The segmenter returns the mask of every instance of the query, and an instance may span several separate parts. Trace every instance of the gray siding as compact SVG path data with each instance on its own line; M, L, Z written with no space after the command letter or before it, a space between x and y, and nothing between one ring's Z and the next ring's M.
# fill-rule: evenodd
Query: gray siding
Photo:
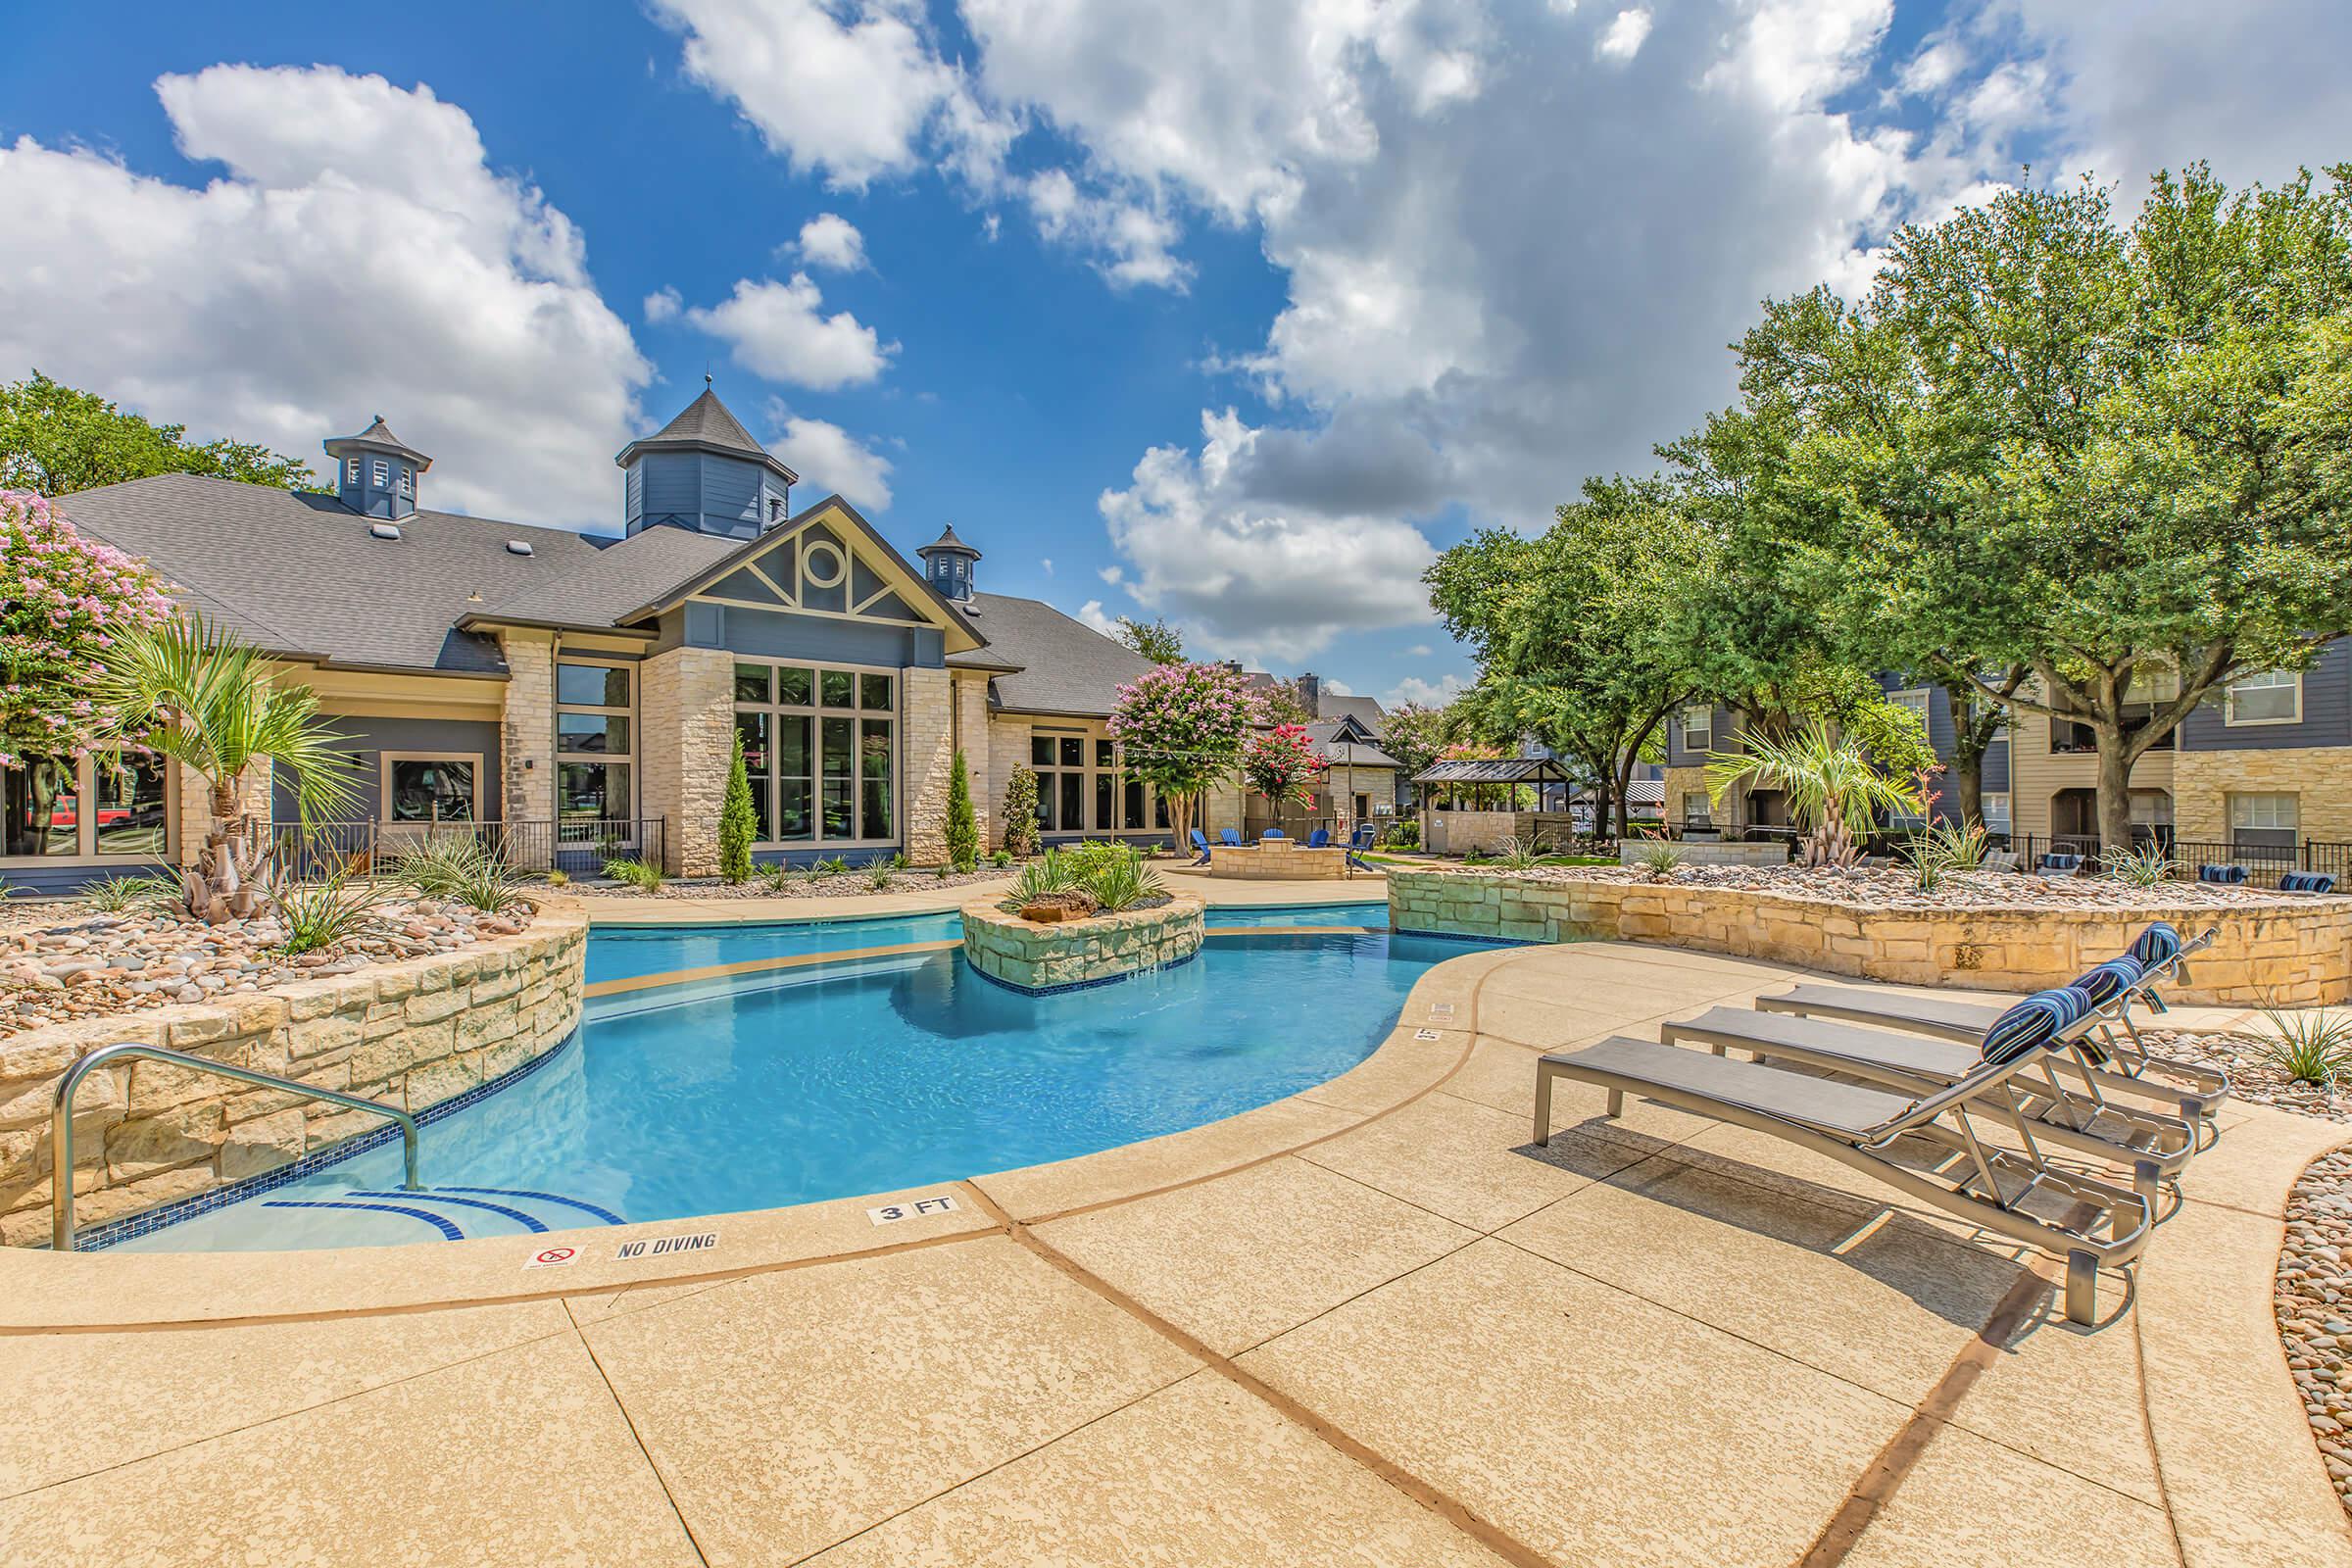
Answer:
M2224 700L2218 693L2191 712L2180 727L2178 744L2180 750L2208 751L2294 749L2352 745L2352 640L2339 639L2328 644L2303 675L2302 721L2290 724L2229 725L2225 721Z
M756 462L698 452L651 452L640 455L628 467L624 499L627 531L633 533L652 523L673 520L709 533L747 539L758 534L767 519L771 500L781 503L786 497L782 485L770 471Z
M357 755L359 765L353 779L360 801L346 815L349 819L381 820L381 756L384 752L481 754L483 773L476 785L481 819L496 820L501 812L501 728L497 722L329 715L329 721L342 737L341 748ZM298 814L294 792L282 777L273 784L272 815L279 820L293 821Z
M941 667L944 663L943 636L936 628L888 625L704 603L692 603L662 617L662 644L720 649L757 658L838 662L891 667Z
M1703 766L1707 760L1706 750L1693 751L1687 745L1682 721L1678 713L1667 720L1668 742L1668 766ZM1728 709L1719 707L1713 710L1713 726L1710 739L1712 748L1719 751L1725 748L1732 733L1733 717Z

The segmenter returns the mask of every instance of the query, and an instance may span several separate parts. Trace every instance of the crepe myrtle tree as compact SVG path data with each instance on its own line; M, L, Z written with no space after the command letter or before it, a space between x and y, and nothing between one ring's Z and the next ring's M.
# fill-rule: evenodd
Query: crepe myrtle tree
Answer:
M1330 763L1317 753L1314 741L1303 725L1285 723L1250 738L1244 746L1241 766L1245 782L1278 808L1285 803L1312 806L1315 786L1326 774Z
M1161 664L1118 691L1118 703L1108 721L1109 732L1120 744L1125 769L1152 785L1167 803L1173 834L1181 844L1196 824L1200 799L1216 781L1233 777L1248 737L1261 713L1239 669L1217 663Z
M161 580L143 562L83 536L43 498L24 491L0 491L0 766L21 767L30 759L79 759L98 744L108 716L92 695L108 652L121 639L168 621L173 609Z

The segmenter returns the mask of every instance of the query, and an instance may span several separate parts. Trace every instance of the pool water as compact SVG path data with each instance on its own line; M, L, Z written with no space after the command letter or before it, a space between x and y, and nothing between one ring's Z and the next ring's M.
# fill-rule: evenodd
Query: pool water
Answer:
M630 1222L717 1213L896 1190L1083 1154L1230 1116L1329 1079L1365 1058L1395 1025L1409 988L1428 967L1465 950L1460 942L1382 933L1363 935L1239 934L1210 940L1195 961L1106 985L1036 998L982 980L952 950L870 964L775 970L733 992L667 1003L657 990L591 1016L577 1039L520 1081L424 1129L424 1183L475 1196L404 1204L397 1143L377 1148L285 1186L116 1245L126 1250L271 1250L427 1242L448 1231L401 1207L428 1208L471 1237L532 1229L500 1210L532 1211L551 1229L588 1224L591 1208ZM592 938L591 975L640 974L638 944L716 944L672 950L660 964L738 961L744 945L789 938L742 931ZM1256 924L1354 923L1332 910L1289 911ZM377 1206L307 1208L272 1204L355 1201Z

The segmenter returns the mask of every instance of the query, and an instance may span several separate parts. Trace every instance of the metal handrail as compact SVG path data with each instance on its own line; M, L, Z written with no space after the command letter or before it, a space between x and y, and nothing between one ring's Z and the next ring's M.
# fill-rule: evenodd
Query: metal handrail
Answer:
M405 1111L373 1101L180 1052L130 1041L101 1047L78 1059L59 1078L53 1097L51 1139L53 1166L53 1250L60 1252L74 1251L74 1222L73 1100L80 1083L95 1069L132 1056L163 1061L190 1070L209 1073L391 1118L402 1129L405 1168L404 1191L418 1191L418 1128L413 1116Z

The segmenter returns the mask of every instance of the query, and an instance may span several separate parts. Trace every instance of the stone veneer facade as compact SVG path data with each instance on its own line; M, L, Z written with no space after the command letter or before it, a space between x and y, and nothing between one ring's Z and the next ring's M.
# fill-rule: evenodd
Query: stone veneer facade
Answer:
M954 753L952 738L954 723L952 680L945 668L912 668L903 671L898 762L904 774L903 791L906 819L901 826L901 842L908 861L918 865L935 865L947 860L946 833L949 790Z
M555 645L552 633L514 629L501 636L502 650L509 667L501 727L501 755L503 773L502 814L507 821L545 822L556 819L557 765L554 752L555 701Z
M182 1051L419 1111L521 1065L561 1044L580 1021L586 923L545 915L518 936L255 994L49 1026L0 1041L0 1243L45 1246L51 1231L50 1107L56 1080L74 1061L100 1046L128 1041ZM81 1084L75 1102L77 1221L85 1227L277 1167L323 1146L384 1125L384 1118L149 1059L97 1071Z
M984 901L967 904L962 910L963 956L979 972L1014 988L1030 991L1099 982L1179 963L1197 955L1204 939L1203 905L1200 899L1180 896L1162 906L1054 923L1031 922Z
M2226 842L2230 839L2230 795L2238 793L2292 794L2298 798L2298 835L2305 839L2332 842L2352 841L2352 747L2312 747L2260 750L2181 751L2175 755L2173 780L2175 835L2185 842Z
M1388 879L1391 919L1395 929L1525 941L1624 940L1701 950L1890 983L2024 992L2064 985L2096 963L2124 952L2148 921L2166 919L2187 936L2218 927L2215 947L2190 961L2185 982L2166 988L2172 1001L2229 1005L2342 1004L2352 1000L2352 899L2277 898L2235 906L2168 906L2156 898L2140 908L1876 909L1756 891L1659 884L1392 869Z
M638 666L641 692L637 709L641 739L636 743L643 816L664 818L665 870L682 877L711 877L718 871L717 831L731 759L734 715L733 671L735 656L723 650L679 647L649 659Z

